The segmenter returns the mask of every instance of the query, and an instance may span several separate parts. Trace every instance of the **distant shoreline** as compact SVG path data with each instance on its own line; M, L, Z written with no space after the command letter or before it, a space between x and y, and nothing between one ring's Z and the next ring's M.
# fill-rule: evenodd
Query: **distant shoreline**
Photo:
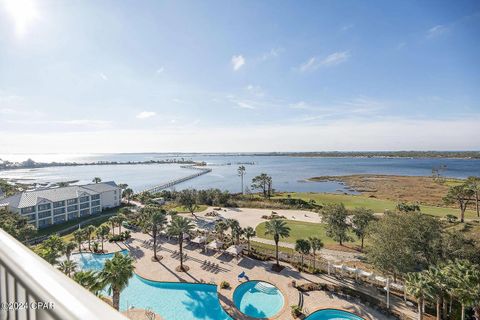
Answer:
M368 158L391 159L405 158L418 159L480 159L480 151L301 151L297 152L289 151L283 152L189 152L152 152L112 153L103 153L98 155L160 155L171 158L163 160L135 161L117 161L101 161L80 163L65 161L56 162L54 161L41 163L44 164L78 165L115 164L137 164L160 163L192 163L196 161L183 159L186 157L213 156L223 157L236 156L260 156L284 156L291 157L320 158ZM0 155L0 169L2 166L2 160L6 162L15 163L9 160L5 154L2 159ZM25 161L29 158L35 159L35 155L45 155L41 153L39 154L25 154ZM96 152L89 155L97 155ZM14 154L18 156L22 154Z
M377 152L373 151L361 152L354 151L350 152L334 151L330 152L324 151L326 152L281 152L254 154L260 156L284 156L299 157L316 158L314 157L323 158L376 158L395 159L400 158L423 159L480 159L480 151L384 151Z
M138 165L161 164L187 164L199 166L205 166L205 163L188 160L177 161L175 160L160 160L138 161L125 161L127 162L109 161L85 162L86 163L68 162L46 162L38 163L30 160L25 162L17 163L6 163L0 164L0 171L8 170L23 169L32 169L52 167L65 167L88 166L117 165Z

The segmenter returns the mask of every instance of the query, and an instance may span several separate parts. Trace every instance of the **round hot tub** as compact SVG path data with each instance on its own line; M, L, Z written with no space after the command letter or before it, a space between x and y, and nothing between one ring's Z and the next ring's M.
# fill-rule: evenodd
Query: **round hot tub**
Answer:
M277 287L269 283L260 281L248 281L238 286L235 290L233 296L233 301L238 310L247 315L254 318L268 318L272 317L282 310L284 303L284 299L283 295Z
M341 310L335 309L322 309L324 310L319 310L315 312L308 316L305 320L364 320L364 319L352 313Z

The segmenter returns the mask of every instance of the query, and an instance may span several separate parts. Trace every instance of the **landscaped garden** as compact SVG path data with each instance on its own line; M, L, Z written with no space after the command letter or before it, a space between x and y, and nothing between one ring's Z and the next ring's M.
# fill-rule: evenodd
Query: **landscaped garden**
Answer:
M326 226L325 224L307 222L290 220L286 220L286 225L290 228L290 232L288 237L280 239L282 242L286 242L294 244L297 240L301 239L305 239L314 235L321 240L325 245L337 243L332 238L327 235ZM266 222L263 222L257 226L255 230L258 237L273 240L273 235L265 235ZM360 244L359 240L355 237L354 233L350 231L349 235L355 244Z

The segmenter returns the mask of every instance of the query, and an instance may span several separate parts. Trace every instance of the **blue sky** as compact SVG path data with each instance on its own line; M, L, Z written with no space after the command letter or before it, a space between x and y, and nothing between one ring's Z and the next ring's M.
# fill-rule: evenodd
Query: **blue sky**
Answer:
M480 150L480 2L475 1L189 1L0 0L0 153L63 152L229 151L398 150Z

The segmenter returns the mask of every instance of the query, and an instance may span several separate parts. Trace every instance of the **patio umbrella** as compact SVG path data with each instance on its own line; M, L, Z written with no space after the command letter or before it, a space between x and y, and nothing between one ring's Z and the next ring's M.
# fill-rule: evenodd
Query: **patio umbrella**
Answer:
M238 245L232 245L225 251L228 253L232 255L238 256L243 250L243 247Z
M221 248L222 248L222 247L224 243L220 241L216 240L214 240L208 244L207 247L207 248L217 250Z
M198 237L194 238L191 242L195 243L200 244L204 243L206 241L206 237L202 236L196 236Z

